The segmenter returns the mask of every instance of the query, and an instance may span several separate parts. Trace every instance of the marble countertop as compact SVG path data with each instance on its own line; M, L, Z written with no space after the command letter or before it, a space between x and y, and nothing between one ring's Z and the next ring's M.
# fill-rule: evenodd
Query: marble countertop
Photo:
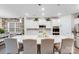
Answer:
M32 39L37 40L37 44L41 44L41 40L44 39L49 38L54 39L54 43L58 43L62 41L62 39L66 38L70 38L74 39L74 35L67 36L59 35L49 35L46 37L40 37L36 35L18 35L13 37L11 37L17 39L18 42L23 43L23 40L28 39Z

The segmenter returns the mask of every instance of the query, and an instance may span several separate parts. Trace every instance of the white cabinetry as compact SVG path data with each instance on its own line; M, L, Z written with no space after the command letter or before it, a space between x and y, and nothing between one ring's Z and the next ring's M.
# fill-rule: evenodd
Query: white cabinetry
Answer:
M61 20L60 23L60 34L66 36L72 35L72 22L73 18L72 15L66 15L68 16L63 16L59 19Z
M24 32L25 34L34 35L38 35L39 29L39 25L45 25L46 26L46 30L48 34L52 34L52 30L54 26L59 26L60 34L61 35L67 36L71 36L72 34L72 28L73 16L71 15L66 15L68 16L63 16L58 19L53 19L52 17L51 21L46 21L46 19L44 18L38 18L38 21L34 21L34 18L29 19L27 18L24 19L24 27L25 31Z
M58 18L54 19L52 19L52 35L60 35L60 19Z
M27 18L26 23L27 28L39 28L38 26L38 24L39 26L38 21L34 21L34 19L28 19Z
M23 29L22 28L22 23L16 22L8 22L5 26L5 30L10 33L12 33L21 34Z
M41 25L45 25L46 26L46 30L48 34L51 34L51 29L52 25L51 27L51 21L47 21L43 18L39 18L38 21L34 21L34 18L28 18L30 19L26 18L25 17L24 22L25 34L28 35L38 35L39 33L39 26Z
M53 21L46 21L46 19L42 18L40 19L39 20L39 25L46 25L46 28L51 28L52 24L51 22Z

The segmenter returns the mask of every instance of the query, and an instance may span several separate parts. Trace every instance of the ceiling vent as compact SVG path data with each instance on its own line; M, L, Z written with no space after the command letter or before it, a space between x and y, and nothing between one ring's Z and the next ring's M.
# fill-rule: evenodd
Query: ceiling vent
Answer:
M38 6L42 6L42 4L38 4Z

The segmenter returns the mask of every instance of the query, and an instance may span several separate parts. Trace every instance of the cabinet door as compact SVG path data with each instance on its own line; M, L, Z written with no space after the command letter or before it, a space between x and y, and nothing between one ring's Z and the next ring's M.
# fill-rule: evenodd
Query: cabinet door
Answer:
M21 34L22 32L22 23L16 22L16 32L17 34Z
M68 36L72 34L72 28L71 24L72 20L72 16L65 16L60 18L61 22L60 20L61 23L60 28L60 34L63 35L68 35Z
M15 33L15 23L14 22L10 22L9 25L9 32L14 33Z
M26 24L27 28L38 28L39 26L38 25L38 21L34 21L33 19L31 20L26 20Z

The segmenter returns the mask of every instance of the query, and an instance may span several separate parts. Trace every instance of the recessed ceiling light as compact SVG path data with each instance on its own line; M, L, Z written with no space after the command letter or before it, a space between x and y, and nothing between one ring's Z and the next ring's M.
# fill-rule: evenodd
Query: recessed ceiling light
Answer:
M63 14L59 13L56 15L60 16Z
M45 10L44 6L43 8L41 8L42 11L46 11Z
M25 13L25 16L29 16L29 14L27 13Z
M46 13L42 13L42 16L46 15L44 14Z

